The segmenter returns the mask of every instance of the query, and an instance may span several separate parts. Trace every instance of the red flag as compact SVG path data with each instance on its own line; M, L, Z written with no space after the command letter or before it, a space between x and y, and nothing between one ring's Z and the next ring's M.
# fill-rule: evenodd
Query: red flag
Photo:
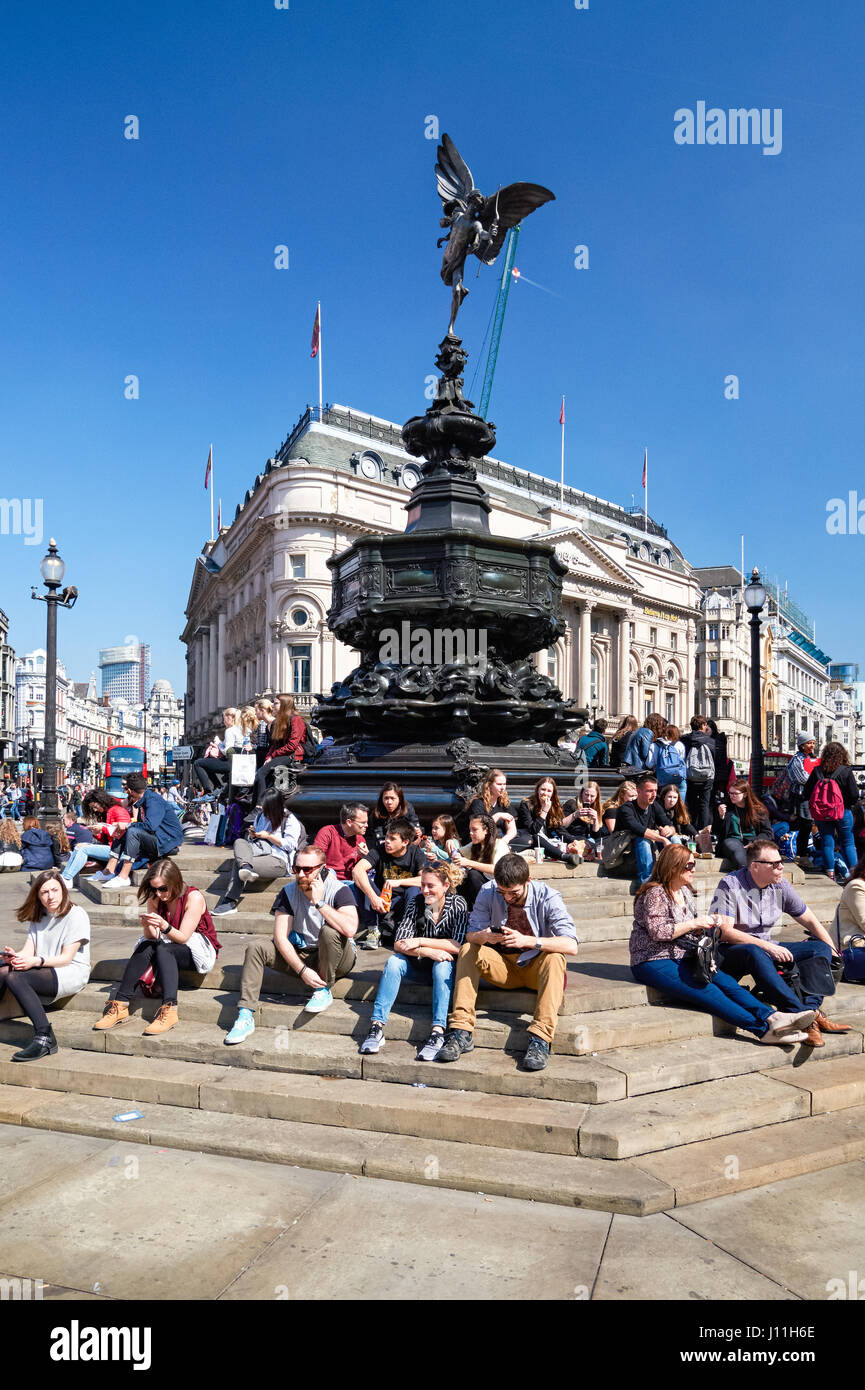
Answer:
M315 318L311 342L311 351L310 355L313 359L318 355L320 347L321 326L320 317L320 305L318 305Z
M563 394L559 421L560 426L565 424L565 399Z
M212 444L210 447L207 463L204 484L205 490L208 490L210 476L212 467Z
M645 490L647 483L647 448L644 454L644 461L642 475L642 481L641 485Z

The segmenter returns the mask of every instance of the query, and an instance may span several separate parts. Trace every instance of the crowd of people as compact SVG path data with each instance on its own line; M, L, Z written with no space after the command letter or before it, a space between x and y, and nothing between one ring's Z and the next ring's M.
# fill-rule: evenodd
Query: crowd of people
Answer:
M28 869L36 876L17 918L31 929L20 952L6 947L0 967L0 998L9 990L34 1025L34 1041L14 1056L24 1062L57 1050L45 1007L83 988L89 976L89 919L69 897L72 884L88 862L98 883L129 886L134 867L146 869L137 890L141 933L96 1030L127 1022L136 988L163 1001L144 1033L155 1036L177 1026L180 971L207 976L221 949L214 922L235 912L248 885L290 879L272 902L273 936L252 941L245 952L237 1014L223 1041L234 1047L252 1036L266 968L296 979L310 1014L331 1007L335 982L354 971L360 949L389 948L361 1053L376 1054L385 1044L389 1018L404 980L431 986L431 1026L417 1059L451 1064L472 1049L480 985L531 991L536 997L523 1069L536 1072L547 1065L566 982L567 962L578 950L576 926L555 883L531 876L530 862L546 857L571 868L601 858L605 872L638 878L629 964L635 980L773 1045L823 1045L823 1034L848 1030L823 1013L823 1000L834 991L841 930L865 930L865 857L855 847L863 826L859 790L842 745L829 743L819 756L806 734L773 796L758 799L730 765L710 722L695 715L688 735L653 714L641 725L626 719L608 744L597 724L584 738L586 765L616 765L622 780L608 801L591 779L569 798L551 777L539 778L529 794L512 802L504 770L491 768L460 816L438 815L425 827L399 784L386 782L373 806L351 801L311 839L285 793L268 783L279 758L292 760L305 739L289 696L225 715L225 747L259 754L251 792L261 794L236 840L228 885L211 915L203 891L185 881L174 856L183 834L174 806L135 773L126 778L126 800L95 789L56 826L41 827L35 817L0 822L0 867ZM840 856L849 879L840 905L835 942L783 874L785 838L816 833L819 859L831 877ZM728 864L708 912L699 913L693 884L698 855L713 848ZM805 928L805 941L780 944L771 936L785 912ZM195 763L200 778L231 777L231 759L214 754Z

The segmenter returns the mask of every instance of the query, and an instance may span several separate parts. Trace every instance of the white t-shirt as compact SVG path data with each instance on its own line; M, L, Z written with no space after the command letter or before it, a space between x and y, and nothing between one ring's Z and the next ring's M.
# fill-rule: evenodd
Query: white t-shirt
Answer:
M82 943L72 962L66 965L54 967L58 982L58 989L54 999L64 998L77 994L88 982L90 974L90 945L91 930L89 916L81 906L73 905L65 916L59 917L53 915L31 923L28 938L33 941L36 956L50 958L59 955L67 944L76 940Z
M493 845L493 856L492 863L496 864L501 857L510 852L509 844L505 843L504 838L498 837ZM466 846L462 847L461 852L462 857L467 861L482 862L477 857L480 848L470 841Z

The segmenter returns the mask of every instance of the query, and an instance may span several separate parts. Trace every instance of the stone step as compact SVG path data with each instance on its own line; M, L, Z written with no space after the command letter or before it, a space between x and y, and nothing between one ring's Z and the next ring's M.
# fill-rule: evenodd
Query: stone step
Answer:
M591 1108L580 1130L580 1153L586 1156L611 1159L627 1158L724 1135L730 1135L800 1117L811 1113L807 1093L779 1083L768 1075L752 1074L722 1079L624 1100Z
M865 1106L865 1054L830 1057L826 1066L821 1066L818 1071L802 1068L778 1072L777 1079L803 1090L810 1096L811 1114L816 1116L852 1107ZM829 1051L829 1036L827 1036L827 1047L818 1051L818 1055ZM838 1036L838 1041L845 1040Z
M43 1104L31 1091L26 1105L17 1102L11 1087L0 1088L0 1120L41 1129L239 1157L457 1189L639 1216L661 1211L673 1204L673 1189L630 1163L613 1164L571 1156L396 1135L292 1121L148 1104L142 1119L119 1124L112 1116L135 1107L134 1098L68 1095L58 1098L46 1089Z
M139 1108L153 1103L221 1113L423 1138L543 1153L577 1154L579 1127L589 1107L584 1104L539 1098L388 1084L384 1081L323 1078L319 1076L214 1066L110 1053L100 1054L70 1051L29 1064L26 1069L8 1060L8 1051L0 1046L0 1084L22 1085L90 1096L126 1096Z
M675 1205L679 1207L823 1170L865 1157L865 1104L828 1113L820 1113L719 1138L710 1139L642 1156L639 1161L640 1168L675 1189ZM826 1174L826 1189L831 1192L832 1175Z

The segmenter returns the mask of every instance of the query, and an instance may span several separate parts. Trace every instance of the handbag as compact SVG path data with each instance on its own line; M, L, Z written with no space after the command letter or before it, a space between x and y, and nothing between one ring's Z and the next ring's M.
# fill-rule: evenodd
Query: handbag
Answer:
M832 963L823 956L817 956L797 961L779 964L778 970L785 982L804 1003L804 998L809 995L815 995L823 998L833 995L836 989L835 973L832 968ZM839 962L839 968L843 968Z
M206 827L204 837L203 843L214 847L220 843L218 837L224 821L224 812L220 811L217 815L211 815Z
M137 982L138 988L146 997L155 998L162 997L162 987L156 975L155 968L151 963L145 970Z
M840 909L836 907L834 925L838 947L841 952L841 981L845 983L865 984L865 935L854 933L844 938L843 948L840 935Z
M254 783L257 769L255 753L233 753L231 760L230 782L233 787L251 787Z
M632 836L628 830L615 830L603 840L602 859L604 868L609 869L619 867L631 848Z
M707 929L696 941L684 937L682 941L695 983L702 984L710 984L718 970L717 956L721 938L721 928L716 927Z

